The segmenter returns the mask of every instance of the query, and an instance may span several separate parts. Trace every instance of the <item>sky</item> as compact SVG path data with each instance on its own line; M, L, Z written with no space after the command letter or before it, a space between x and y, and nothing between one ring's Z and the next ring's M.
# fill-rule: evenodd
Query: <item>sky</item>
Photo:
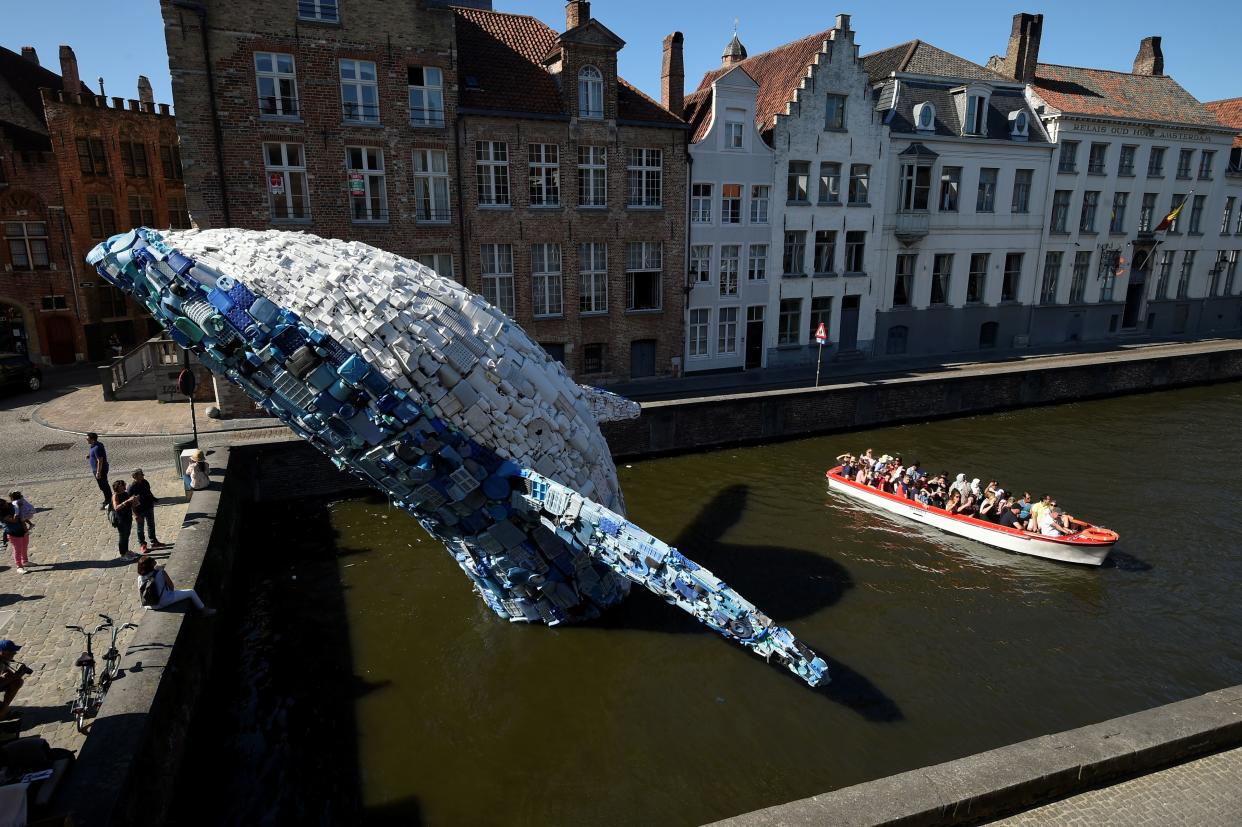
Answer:
M704 73L718 66L737 19L738 34L751 56L831 26L836 12L850 13L856 40L864 54L918 38L978 63L1005 50L1013 13L1044 13L1040 61L1128 71L1143 36L1162 35L1166 71L1200 101L1242 96L1242 76L1236 69L1237 32L1242 30L1242 3L1237 0L1193 0L1170 4L1167 0L1105 0L1049 2L896 0L832 6L815 0L765 0L759 4L736 0L594 0L591 14L628 43L620 55L620 74L658 100L663 36L675 30L684 32L687 91L693 90ZM82 80L97 90L96 78L103 75L107 94L134 99L138 74L150 77L157 102L172 102L159 0L0 0L0 44L14 51L33 44L44 66L59 72L59 44L67 43L75 48ZM558 30L564 27L564 4L559 0L494 0L494 10L531 14ZM395 10L411 0L387 0ZM351 0L339 0L345 9Z

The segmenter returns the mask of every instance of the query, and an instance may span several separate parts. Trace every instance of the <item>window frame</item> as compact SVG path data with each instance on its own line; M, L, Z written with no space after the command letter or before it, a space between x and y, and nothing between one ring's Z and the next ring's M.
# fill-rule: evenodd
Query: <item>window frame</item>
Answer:
M305 148L304 144L293 142L273 141L262 143L262 155L264 163L265 188L268 196L269 218L273 223L306 223L312 221L312 216ZM295 200L293 181L301 181L301 192L300 199L305 215L294 215ZM282 193L273 193L270 184L270 179L273 174L280 174L282 178ZM276 197L284 197L286 216L277 217ZM272 164L270 157L271 147L280 147L280 164ZM297 147L300 164L292 164L289 160L289 147Z
M1088 175L1106 175L1107 157L1107 152L1110 144L1106 142L1092 142L1089 147L1088 166Z
M947 165L941 167L940 176L940 189L937 201L937 212L960 212L961 181L963 169L961 166Z
M578 242L579 295L579 316L607 315L608 311L608 245L604 242Z
M929 297L929 306L947 306L951 304L952 275L955 255L951 253L936 253L933 257L933 266L932 270ZM937 293L939 293L939 301L937 301Z
M798 297L779 298L778 311L777 347L792 347L800 345L802 299Z
M713 223L714 209L714 182L696 182L691 185L691 224L709 225Z
M260 119L300 120L301 116L296 76L296 55L281 52L255 51L253 55L257 98ZM280 69L281 58L288 58L289 67L287 71ZM266 57L270 62L270 68L262 69L259 62ZM265 95L264 84L265 80L271 84L271 95ZM271 102L270 111L265 106L265 102Z
M475 171L477 204L480 208L491 209L506 209L512 207L512 193L509 172L509 159L507 141L476 140Z
M148 193L130 190L127 194L127 207L130 226L134 228L139 227L153 228L156 223L155 218L154 199Z
M739 352L738 341L738 326L739 308L736 304L717 308L717 329L716 352L717 356L727 356L734 355Z
M527 145L528 171L528 203L531 208L541 209L548 208L557 208L561 207L560 180L560 146L555 143L534 143Z
M771 185L765 184L752 184L750 188L750 207L749 211L750 223L754 225L765 225L769 224L771 193ZM762 189L762 195L759 194Z
M806 275L805 263L807 230L790 230L786 229L783 234L782 277L800 277ZM797 269L791 269L790 264L796 265Z
M1001 302L1012 302L1017 301L1020 292L1022 272L1024 261L1024 252L1007 252L1003 273L1001 297ZM1011 267L1009 263L1015 259L1017 263L1016 267Z
M742 219L743 185L739 183L722 183L721 187L720 210L720 226L742 225Z
M687 270L687 274L692 284L710 283L712 270L711 266L713 244L691 244L689 252Z
M513 245L508 243L486 243L479 246L480 262L481 293L485 300L512 319L516 319L516 299L514 287L514 268Z
M849 95L842 95L828 92L825 96L825 116L824 127L825 131L846 131L846 109Z
M999 177L999 168L989 167L981 167L979 173L975 213L996 213L996 194Z
M809 183L810 161L792 159L787 161L787 204L798 205L809 204Z
M386 171L383 148L361 145L345 145L345 161L347 181L347 196L350 200L350 218L352 224L388 224L388 206L386 186ZM351 186L354 174L361 175L364 186L362 198L355 196ZM357 208L361 205L365 207L363 216Z
M1147 178L1163 178L1164 174L1164 163L1167 152L1167 147L1163 146L1152 146L1149 150L1147 173Z
M339 5L338 0L297 0L297 20L307 22L330 23L339 23Z
M407 98L409 109L409 125L416 128L441 128L445 127L444 74L442 67L422 64L407 65ZM416 84L411 82L413 70L421 71L423 84ZM433 73L438 76L439 83L432 83L428 73ZM417 117L416 113L421 113L421 117ZM422 104L416 107L416 102Z
M710 307L689 308L687 323L687 357L693 359L710 358L710 343L711 311Z
M1071 283L1068 300L1069 304L1080 304L1085 302L1085 292L1088 278L1091 268L1092 250L1077 250L1072 263Z
M983 304L986 300L987 280L990 261L990 252L972 253L969 261L966 298L966 304Z
M88 222L88 231L92 239L106 239L117 233L116 214L113 196L109 193L87 193L85 199Z
M1091 234L1096 233L1095 224L1098 211L1100 192L1088 190L1083 192L1080 214L1080 220L1078 228L1079 233Z
M1128 198L1129 192L1125 191L1115 191L1113 195L1113 200L1110 217L1109 232L1113 234L1124 234L1125 218L1128 203Z
M737 298L740 294L740 272L742 244L721 244L717 269L719 294L721 298Z
M747 244L747 282L760 281L765 281L767 277L770 244L765 242Z
M837 230L816 230L814 235L813 262L812 272L815 277L834 276L838 273L835 269L836 260ZM826 263L827 267L821 267Z
M578 160L577 168L578 178L578 208L593 209L607 208L607 146L601 145L579 144L577 148Z
M1078 141L1065 140L1060 142L1060 148L1058 158L1058 165L1057 170L1058 174L1076 174L1077 170L1076 166L1077 154L1080 142Z
M416 224L449 224L452 220L452 204L447 152L445 150L426 147L417 147L412 150L412 167L415 187L414 194L415 220ZM444 167L441 171L436 169L436 157ZM439 204L442 199L442 209Z
M378 81L378 69L375 61L352 58L338 58L338 74L341 97L342 123L354 125L376 125L381 123ZM347 89L352 89L359 99L353 102L348 99ZM366 101L368 89L373 97L373 102ZM367 80L365 69L369 65L371 78ZM347 77L347 66L352 70Z
M627 243L626 258L626 313L642 312L658 312L663 310L663 262L661 242L631 241ZM641 274L653 276L655 302L654 306L638 306L636 299L638 288L638 278ZM654 258L649 256L654 250ZM636 261L635 254L636 250L638 254Z
M663 209L663 152L661 148L647 147L629 147L627 151L627 209Z
M1034 170L1029 168L1019 168L1014 170L1014 181L1011 199L1011 214L1030 214L1030 199L1034 177Z
M50 239L50 226L46 220L7 220L2 222L4 230L4 237L9 253L9 258L13 271L30 272L53 269ZM36 253L36 242L40 242L42 263L36 263L39 257ZM24 258L25 262L24 267L19 261L17 244L21 246L20 258ZM32 232L31 227L42 227L42 232ZM20 231L16 234L10 230L14 227L19 227Z
M124 176L130 178L150 178L150 166L145 143L126 138L122 138L119 142L119 150L122 162L122 171Z
M845 231L844 248L843 275L850 276L859 276L867 274L865 268L866 262L865 257L867 238L866 240L867 230L850 230ZM851 267L851 264L857 264L859 267Z
M83 175L98 176L108 176L108 162L105 142L100 138L89 136L83 136L76 139L76 144L79 162L79 170Z
M1040 305L1050 305L1057 304L1057 298L1059 275L1062 263L1063 255L1062 251L1046 251L1045 262L1039 300Z
M918 253L900 253L896 255L894 266L894 282L892 297L892 308L907 308L913 306L914 278L916 270Z
M578 118L601 121L604 117L604 80L602 71L594 65L588 64L581 67L578 72Z
M537 242L530 245L532 294L532 314L536 319L559 318L564 317L563 263L561 245L555 242Z
M870 174L871 164L851 164L848 197L848 204L854 206L869 206L870 180Z

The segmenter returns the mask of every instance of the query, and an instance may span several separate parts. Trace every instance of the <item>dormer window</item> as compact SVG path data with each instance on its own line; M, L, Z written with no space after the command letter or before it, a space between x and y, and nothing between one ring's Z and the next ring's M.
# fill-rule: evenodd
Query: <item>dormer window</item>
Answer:
M1022 110L1017 110L1008 114L1008 118L1010 129L1010 138L1017 140L1024 140L1028 137L1029 131L1029 117L1026 111Z
M579 118L600 119L604 118L603 95L603 78L601 73L596 67L587 65L579 71L578 90Z
M966 109L963 127L963 134L981 135L985 134L988 97L982 94L972 92L967 94L966 101Z
M936 114L935 106L930 102L925 102L918 104L915 108L914 113L916 129L921 132L929 132L934 130Z

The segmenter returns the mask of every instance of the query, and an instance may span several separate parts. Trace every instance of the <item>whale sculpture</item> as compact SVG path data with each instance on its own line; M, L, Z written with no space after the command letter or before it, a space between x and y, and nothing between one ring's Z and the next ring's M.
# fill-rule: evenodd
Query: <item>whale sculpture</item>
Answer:
M477 294L415 262L364 244L289 232L229 230L162 232L140 228L103 241L86 257L99 274L143 305L176 341L345 469L378 488L446 546L491 610L510 621L558 623L591 618L625 597L631 583L641 584L721 634L784 666L813 686L828 680L827 663L710 572L627 520L612 458L596 420L637 415L637 405L613 394L577 385L522 329Z

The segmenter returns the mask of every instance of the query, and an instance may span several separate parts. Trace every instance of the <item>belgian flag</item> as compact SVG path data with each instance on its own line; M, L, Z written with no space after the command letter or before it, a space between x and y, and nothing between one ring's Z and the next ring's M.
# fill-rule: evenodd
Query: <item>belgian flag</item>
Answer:
M1177 206L1156 225L1152 233L1168 231L1172 226L1185 205L1191 194L1187 194Z

